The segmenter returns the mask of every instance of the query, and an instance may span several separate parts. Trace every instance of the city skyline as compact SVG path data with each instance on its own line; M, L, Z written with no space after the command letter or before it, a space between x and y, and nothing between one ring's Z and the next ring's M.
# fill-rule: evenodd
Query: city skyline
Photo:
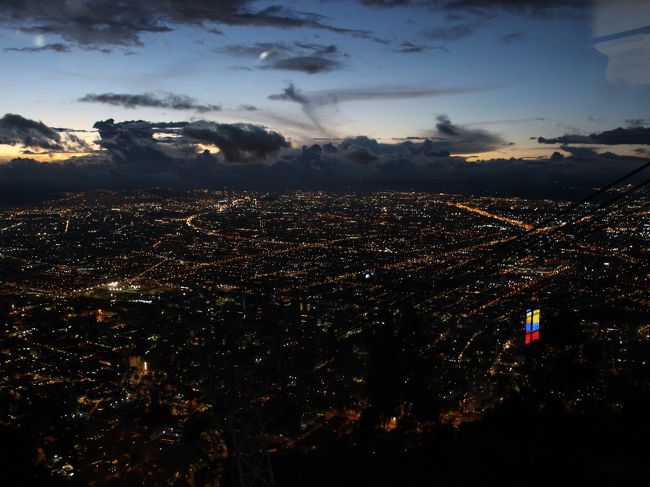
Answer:
M246 486L248 474L274 478L257 463L265 451L278 485L429 485L431 479L460 486L479 479L515 485L543 459L545 466L530 483L543 486L558 475L580 482L643 485L648 472L647 449L633 438L647 435L650 344L647 241L650 234L650 192L621 185L606 194L607 207L593 202L570 206L566 201L405 192L350 193L147 190L71 193L45 204L0 209L0 321L4 324L0 342L4 374L0 380L0 433L13 448L2 458L4 471L21 473L28 485L108 485Z
M0 420L0 472L26 486L90 487L342 487L449 486L648 485L650 474L650 179L650 0L0 0Z

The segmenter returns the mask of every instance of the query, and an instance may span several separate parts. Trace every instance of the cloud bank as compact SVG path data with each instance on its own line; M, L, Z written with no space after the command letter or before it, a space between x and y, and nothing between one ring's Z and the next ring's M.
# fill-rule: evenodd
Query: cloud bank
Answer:
M94 123L100 137L99 146L107 152L96 154L112 163L141 164L156 164L162 161L167 162L190 158L200 153L197 145L217 147L226 162L261 162L291 145L279 132L269 131L262 126L241 123L229 124L206 121L156 123L144 121L128 121L116 123L112 118Z
M620 127L612 130L587 135L569 134L549 139L542 137L538 137L538 142L544 144L585 144L608 145L650 145L650 128L644 127L638 125L634 125L627 128Z
M459 193L573 197L606 183L643 163L645 159L619 156L571 146L561 147L571 154L566 158L557 153L547 160L497 159L474 162L450 154L460 148L478 148L486 150L504 143L498 136L485 131L456 125L445 116L440 116L432 133L438 138L412 139L389 145L364 136L293 148L282 134L251 124L227 124L207 121L153 122L139 120L119 122L109 119L94 123L99 136L99 148L86 155L45 163L27 158L18 158L0 165L0 194L5 203L28 197L41 197L59 192L95 189L125 189L163 187L179 189L228 187L257 190L276 191L297 189L343 191L405 190L454 192ZM1 142L50 150L64 147L65 133L17 115L5 115L0 121Z

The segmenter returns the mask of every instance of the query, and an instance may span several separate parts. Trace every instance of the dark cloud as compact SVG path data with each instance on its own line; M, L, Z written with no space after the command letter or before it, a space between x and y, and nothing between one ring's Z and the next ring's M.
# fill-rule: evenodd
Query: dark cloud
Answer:
M141 45L143 34L168 32L180 26L195 26L214 31L216 25L273 27L282 28L311 28L376 40L372 32L359 29L340 28L329 24L323 16L274 5L259 9L253 6L254 0L168 0L160 2L97 0L76 1L62 0L4 0L0 5L0 25L11 28L20 28L24 31L56 35L82 46L115 45Z
M452 153L460 153L464 154L485 152L494 150L508 145L500 136L482 129L469 128L468 126L461 126L453 124L445 114L437 117L436 129L431 135L441 139L449 144L449 148Z
M20 115L7 113L0 120L0 144L11 145L19 145L29 148L37 148L60 152L83 151L89 149L83 140L71 133L67 133L61 134L65 131L49 127L41 122L25 118Z
M242 111L257 111L258 109L256 106L247 104L243 104L239 106L239 110Z
M414 3L427 4L451 12L476 12L484 15L488 15L500 10L515 14L524 15L544 15L548 16L556 14L564 14L580 12L591 7L594 0L426 0Z
M626 128L617 128L612 130L586 135L569 134L558 137L548 139L543 137L538 137L538 142L544 144L576 144L621 145L625 144L634 145L650 145L650 128L638 126L634 126Z
M598 154L596 150L590 148L562 145L561 148L564 151L569 153L573 159L577 160L592 161L598 159Z
M50 44L46 44L42 46L36 47L31 47L13 48L15 47L4 48L3 51L8 52L35 52L52 51L61 53L70 52L70 46L60 43L52 43Z
M59 150L63 150L60 134L56 131L42 123L28 119L16 114L11 114L7 113L0 120L0 144L14 145L19 144L27 147Z
M631 144L650 145L650 128L644 127L632 127L630 128L619 128L590 135L598 144L610 145Z
M127 165L131 167L145 167L168 163L173 159L187 156L193 151L188 145L182 144L178 147L164 139L159 141L154 138L154 133L161 133L176 134L178 130L186 126L188 122L168 122L159 124L143 121L128 121L116 123L112 118L96 122L93 127L98 130L100 138L98 145L105 150L109 161L113 163Z
M626 119L625 122L627 126L633 128L642 127L647 125L650 124L650 119L634 118L636 119Z
M332 44L325 44L302 42L295 42L294 44L295 48L300 49L306 52L311 52L312 55L319 56L347 56L346 54L342 53L336 45Z
M319 120L318 114L316 106L308 96L302 93L302 91L295 87L294 83L289 83L289 85L281 92L283 93L269 95L269 99L273 100L294 102L300 104L304 112L318 130L325 134L327 132Z
M411 0L359 0L364 5L373 7L388 8L407 6L412 4Z
M435 40L451 42L459 40L470 36L479 28L483 25L483 20L478 20L446 27L447 26L435 27L425 30L424 34L427 38Z
M361 4L373 7L391 8L404 6L423 7L446 11L452 14L465 14L470 13L482 15L490 15L500 11L521 15L542 15L549 16L563 14L572 14L577 15L592 5L594 0L358 0Z
M421 53L430 51L435 50L440 50L445 52L449 52L447 48L443 46L432 46L421 44L415 44L408 41L404 41L392 50L395 52L402 53Z
M111 118L94 124L99 136L98 144L101 149L85 159L77 158L76 162L83 162L94 165L100 164L126 175L131 172L141 175L149 173L174 172L177 168L193 162L196 157L203 156L203 163L208 154L201 153L199 145L218 147L226 162L261 162L290 146L288 142L281 134L267 130L262 126L242 123L228 124L205 121L185 122L150 122L141 120L116 122ZM208 158L212 163L217 159L212 156Z
M538 137L537 141L541 144L568 144L572 143L587 144L593 144L597 143L589 136L583 135L566 135L562 136L548 139L543 137Z
M345 56L335 44L323 44L311 42L303 42L297 41L292 43L278 42L261 42L250 44L230 44L214 50L218 52L240 57L248 57L260 59L266 59L276 57L287 57L293 55L335 56Z
M287 53L293 52L291 46L287 44L278 42L263 42L265 43L243 44L230 44L217 49L215 51L239 57L248 57L257 59L264 58L273 57Z
M364 148L358 148L346 152L345 155L346 160L348 160L356 164L369 164L376 161L378 158L375 154L371 153L368 149Z
M523 32L515 32L501 36L498 40L505 44L512 44L524 42L528 40L528 35Z
M243 44L227 45L216 51L240 57L254 58L261 63L258 67L262 69L297 71L309 74L314 74L336 70L342 68L342 63L336 59L346 55L341 53L336 45L300 42L295 42L291 44L276 42L268 43Z
M377 37L369 30L341 28L324 23L326 19L323 15L292 10L276 5L274 5L258 11L245 10L238 6L236 11L230 15L222 15L221 18L208 20L217 23L222 23L228 25L247 25L270 26L282 28L311 28L324 30L340 34L344 34L375 41L383 43L385 41ZM244 3L249 4L253 2L241 0L243 1L230 0L231 3ZM183 6L185 6L186 0L184 0ZM205 2L206 0L196 0Z
M305 104L309 102L309 100L293 83L289 83L287 87L283 89L282 93L269 95L269 99L273 100L292 101L302 104Z
M338 61L318 56L300 56L274 60L268 63L263 66L264 69L282 70L297 71L309 74L314 74L332 71L342 68L342 64Z
M220 105L198 103L196 99L185 95L175 94L156 95L151 93L136 94L114 93L104 93L102 94L88 94L78 100L82 102L101 103L129 108L147 107L162 108L185 111L194 111L202 113L222 110Z
M236 124L223 124L204 121L200 122L194 122L184 127L182 131L183 136L193 141L204 144L210 144L219 148L227 162L243 162L260 161L277 154L281 149L289 148L290 144L280 133L269 131L258 125L240 123Z
M345 88L317 91L304 93L291 82L280 94L271 94L268 98L272 100L290 101L300 104L304 112L321 132L327 133L320 119L319 109L323 107L350 101L377 100L391 100L453 95L477 92L489 89L489 87L426 88L412 87L385 87Z

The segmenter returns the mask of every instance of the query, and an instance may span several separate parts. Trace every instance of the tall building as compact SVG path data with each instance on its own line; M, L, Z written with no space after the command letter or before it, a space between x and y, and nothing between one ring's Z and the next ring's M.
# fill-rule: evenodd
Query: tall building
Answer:
M533 310L529 309L526 311L525 332L525 345L528 345L534 342L539 340L540 328L540 309L535 309Z

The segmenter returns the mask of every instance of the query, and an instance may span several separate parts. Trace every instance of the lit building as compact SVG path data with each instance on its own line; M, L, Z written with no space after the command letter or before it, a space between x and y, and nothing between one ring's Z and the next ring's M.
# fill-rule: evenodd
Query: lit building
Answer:
M540 310L538 309L532 310L528 309L526 313L525 330L525 345L528 345L538 340L539 340L540 326Z

